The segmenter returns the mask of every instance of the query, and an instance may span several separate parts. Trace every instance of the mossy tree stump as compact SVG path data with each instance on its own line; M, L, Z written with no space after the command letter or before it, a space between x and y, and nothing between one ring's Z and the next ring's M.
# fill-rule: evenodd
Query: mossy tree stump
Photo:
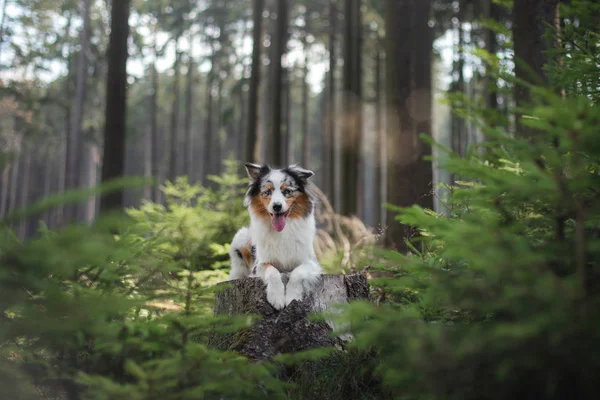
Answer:
M269 359L280 353L290 353L315 348L332 346L341 347L349 338L348 334L337 337L332 335L333 321L312 322L308 318L310 314L335 310L335 306L354 300L369 298L369 285L365 275L322 275L320 282L312 294L301 301L292 301L284 310L276 311L267 301L264 282L258 278L249 278L222 283L219 285L230 285L223 290L216 293L214 308L215 315L238 315L255 314L261 316L260 320L250 327L234 334L216 334L209 340L212 346L225 350L235 350L251 359L259 360ZM283 279L286 284L289 274L282 274Z

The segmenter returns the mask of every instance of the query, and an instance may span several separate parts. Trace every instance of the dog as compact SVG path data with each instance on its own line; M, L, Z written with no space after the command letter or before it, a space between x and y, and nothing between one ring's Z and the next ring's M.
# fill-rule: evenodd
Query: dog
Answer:
M312 292L320 278L322 269L317 260L313 244L316 232L316 225L314 213L315 199L311 189L313 184L308 180L315 174L311 171L294 165L281 169L273 169L266 165L246 163L245 167L250 179L250 184L244 199L244 206L248 209L250 216L250 225L239 230L233 238L230 248L231 269L228 280L241 279L249 276L261 278L266 285L267 300L275 309L280 310L295 300L301 301L304 297ZM291 273L287 285L283 284L281 273Z

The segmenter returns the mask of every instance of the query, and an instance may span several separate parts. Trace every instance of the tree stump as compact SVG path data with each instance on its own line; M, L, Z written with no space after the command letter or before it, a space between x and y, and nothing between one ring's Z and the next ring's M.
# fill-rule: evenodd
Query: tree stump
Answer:
M214 308L215 315L236 315L255 314L261 316L260 320L250 327L234 334L216 334L211 337L209 344L223 350L234 350L253 360L267 360L280 353L290 353L314 348L331 346L342 347L351 337L349 331L336 337L331 334L334 327L333 321L314 322L308 320L309 314L335 310L335 306L354 300L369 298L369 285L365 275L324 275L312 294L301 301L293 301L283 310L277 311L267 302L265 285L260 278L249 278L224 282L218 285L231 285L216 293ZM283 280L286 284L290 274L282 274Z

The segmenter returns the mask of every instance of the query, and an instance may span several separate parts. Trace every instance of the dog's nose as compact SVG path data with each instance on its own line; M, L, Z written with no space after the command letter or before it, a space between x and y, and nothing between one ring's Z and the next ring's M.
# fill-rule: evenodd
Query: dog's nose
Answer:
M273 210L276 212L280 212L282 209L282 204L280 203L274 203L273 206Z

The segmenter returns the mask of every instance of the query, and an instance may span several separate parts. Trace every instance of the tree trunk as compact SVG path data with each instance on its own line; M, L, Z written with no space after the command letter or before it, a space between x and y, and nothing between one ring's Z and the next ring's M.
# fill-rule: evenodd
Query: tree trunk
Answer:
M12 164L10 179L10 187L8 197L7 215L8 214L16 210L17 206L18 196L17 198L19 184L18 183L20 170L20 166L22 157L22 146L17 142L15 149L16 154ZM22 139L18 140L22 142Z
M157 68L158 55L157 40L157 35L155 32L154 41L154 62L152 68L152 90L150 111L151 127L151 143L152 147L151 154L152 174L155 180L155 184L153 192L153 201L156 203L160 203L161 199L161 193L159 185L161 182L161 164L159 156L160 139L158 129L158 102L159 80L159 74Z
M318 143L317 149L313 153L313 157L317 158L320 162L320 172L315 182L317 186L323 189L326 188L327 170L327 159L328 153L326 140L327 109L327 97L326 93L327 87L327 83L325 81L323 91L316 98L317 109L314 116L314 121L311 130L313 134L312 138L314 142ZM326 74L323 79L326 81Z
M345 0L345 13L344 68L343 88L344 92L344 119L342 123L342 185L341 208L340 212L344 215L350 215L357 214L359 210L359 204L358 197L360 192L359 169L361 151L362 111L361 100L362 96L361 61L361 23L360 0Z
M66 171L66 164L64 161L66 157L67 149L68 122L65 126L65 130L59 134L58 149L57 151L58 155L56 160L57 164L57 194L61 195L65 193ZM59 206L54 212L54 227L58 228L63 226L64 222L64 206Z
M294 149L294 131L292 128L290 114L292 105L291 101L292 79L291 74L289 69L285 68L283 69L282 102L282 150L282 164L285 165L293 163L292 159L295 160Z
M487 82L485 94L487 108L492 111L496 111L498 107L497 92L497 82L495 77L491 76L489 72L487 74ZM496 36L496 32L492 29L486 29L486 49L490 54L495 55L498 50L498 44ZM495 20L498 16L498 6L491 0L486 1L486 18ZM492 125L496 125L494 119L489 121Z
M356 95L356 118L354 132L356 150L353 156L354 162L355 189L353 194L356 199L355 211L358 218L363 219L364 195L364 185L363 154L362 150L363 144L363 116L362 63L362 54L363 26L361 6L363 0L354 0L354 18L355 34L354 44L355 48L354 52L355 61L353 79L354 92Z
M549 25L554 26L559 0L520 0L514 2L514 17L513 32L515 63L515 74L517 79L530 83L547 83L547 78L543 68L549 60L547 52L552 46L552 41L544 37ZM522 85L516 84L515 89L515 98L517 107L526 107L531 100L530 90ZM524 137L532 136L532 130L520 125L520 118L517 113L517 134Z
M3 0L1 13L2 11L2 16L0 20L0 52L2 48L5 41L4 34L5 34L6 14L7 10L8 0ZM0 54L0 62L1 60L1 52Z
M234 158L238 161L244 161L246 150L245 146L247 145L245 138L246 138L245 131L246 127L246 123L248 116L248 109L250 106L248 103L248 98L242 90L239 95L239 100L240 104L239 109L239 116L237 132L235 136L235 154Z
M216 72L216 51L213 45L213 54L211 58L211 68L208 74L206 93L207 96L206 101L206 118L204 151L203 170L203 177L202 179L204 184L208 183L208 176L213 173L212 168L213 153L212 155L214 137L213 108L214 103L212 93L214 85L214 79Z
M173 85L173 100L171 113L170 134L170 146L169 169L169 180L174 181L178 174L177 162L178 158L178 136L179 114L180 81L180 65L182 54L179 49L180 34L176 39L176 56L173 68L174 72Z
M2 171L2 192L0 198L0 217L4 217L6 214L8 203L8 198L9 198L8 194L10 190L10 184L9 186L10 180L9 180L11 169L11 165L5 165Z
M262 15L264 8L264 0L254 0L253 15L254 26L253 27L253 42L252 65L252 73L250 83L248 103L248 124L245 149L245 162L252 162L258 160L257 149L257 138L258 120L260 103L259 99L260 79L262 64L261 60L262 46L262 40L263 20Z
M252 53L242 59L243 66L242 71L242 82L243 82L238 94L239 107L236 108L236 116L237 126L232 125L233 132L232 139L233 143L232 147L233 159L237 161L243 161L239 166L241 171L243 171L242 166L245 161L245 157L248 151L247 149L248 141L247 137L248 115L248 108L250 107L247 103L249 97L245 92L246 84L244 81L248 80L248 85L251 81L251 73ZM253 29L252 23L246 21L243 33L244 37L251 37ZM250 62L248 64L247 60L248 58Z
M215 107L215 125L213 128L213 137L211 153L211 169L213 174L219 175L222 164L221 160L222 144L222 140L221 133L223 129L223 120L222 116L223 98L222 94L224 81L220 76L217 76L217 89ZM211 186L215 183L211 182Z
M54 148L49 146L44 150L44 157L42 161L43 171L43 188L42 197L45 198L50 195L52 188L52 180L54 172L54 159L53 154ZM43 215L43 219L48 227L52 228L51 214L51 210L46 210Z
M104 148L101 181L104 183L123 176L124 172L126 121L126 108L127 74L126 67L128 55L127 45L129 34L129 28L130 0L113 0L111 12L111 31L109 41L108 59L107 90L111 97L111 101L107 102L106 111L106 119L104 137ZM123 189L106 194L102 197L100 207L101 211L121 210L124 204Z
M152 170L152 131L151 127L146 127L144 134L143 142L144 146L144 177L147 179L151 179L153 175ZM144 189L144 200L148 201L152 201L153 197L153 188L150 186L146 186Z
M78 57L78 63L74 101L72 106L71 123L69 132L67 149L66 186L67 190L71 190L76 189L79 185L79 174L81 171L81 161L82 135L81 131L83 118L86 95L87 75L89 46L90 38L90 0L84 0L82 13L83 25L80 35L80 49ZM78 215L79 205L74 204L67 207L67 218L74 221Z
M336 104L335 100L336 90L336 80L335 76L336 66L336 45L337 23L337 10L335 4L335 0L330 0L329 5L329 56L328 103L328 126L326 132L328 144L327 152L328 166L326 173L328 174L329 200L332 205L335 204L335 177L336 155L336 137L335 133L336 125Z
M430 135L429 127L431 118L431 80L430 65L432 38L431 28L427 25L432 1L386 0L386 61L387 109L387 121L388 131L386 137L389 157L387 159L387 184L388 202L396 206L407 207L417 204L429 208L433 208L430 186L432 179L431 163L423 161L423 157L430 154L430 148L418 139L419 130ZM388 213L387 220L386 244L401 250L405 249L404 240L412 235L412 228L397 223L394 213Z
M68 168L67 161L71 152L69 142L72 117L72 107L67 105L65 108L64 133L61 138L63 145L63 153L59 161L61 164L59 170L59 194L63 194L67 190ZM73 73L73 42L69 40L63 47L62 51L64 52L66 46L67 55L66 59L67 75L64 81L64 91L66 98L72 98L73 94L73 89L71 83L71 77ZM63 226L68 215L68 206L62 205L57 210L57 226ZM67 16L67 21L64 32L64 38L69 38L73 17L70 12Z
M305 30L303 40L304 60L302 84L302 127L301 131L302 139L302 163L307 168L310 164L310 147L309 124L309 90L308 79L307 81L309 70L308 66L309 60L309 48L308 37L310 30L310 7L306 6L306 9L304 17L305 23Z
M186 101L186 105L184 121L184 129L185 133L183 150L184 154L184 161L183 174L187 175L190 180L192 173L192 152L191 152L193 137L192 121L193 101L193 93L195 86L195 76L194 74L195 64L190 55L187 76Z
M28 206L29 200L31 170L32 149L25 142L22 148L23 160L23 173L22 180L19 185L20 189L20 195L19 208L22 210ZM19 240L24 241L27 235L27 227L29 220L28 218L22 218L19 222L18 234Z
M272 100L272 124L271 128L272 146L272 161L275 166L283 166L285 160L283 157L285 153L284 143L282 136L282 100L284 81L284 77L282 59L286 51L287 43L288 11L288 0L277 0L277 11L276 32L273 38L274 56L272 61L273 69L273 83L272 87L273 91Z
M432 7L432 0L421 0L415 3L415 20L416 24L414 28L416 37L414 43L414 92L409 103L412 118L416 121L414 149L418 156L414 162L415 173L413 177L414 196L410 201L425 208L433 209L433 172L432 163L423 159L432 156L432 148L418 137L422 134L432 138L432 51L434 40L433 30L429 25Z
M21 153L14 161L11 169L10 182L10 187L8 197L8 201L7 214L13 212L17 209L18 191L18 184L19 174L21 159Z
M267 360L280 353L291 353L313 348L342 345L352 336L347 332L339 337L331 336L333 321L319 322L309 322L307 318L311 313L335 311L336 307L352 300L369 299L369 283L364 275L322 275L321 282L312 294L301 302L294 301L279 313L267 302L264 282L258 278L250 278L223 283L231 286L215 294L214 315L235 315L256 314L262 316L261 320L251 327L233 334L216 334L211 337L209 344L220 349L237 351L252 360ZM285 283L289 274L282 274Z
M457 59L453 64L453 74L456 78L452 85L451 90L454 93L465 93L465 80L464 76L465 60L464 46L465 44L464 35L465 37L464 26L466 19L466 0L460 0L458 4L459 6L456 18L456 32L458 36L455 48L456 54L458 55ZM452 150L459 156L464 157L466 153L466 138L467 138L465 121L453 111L451 118L452 127L451 136Z
M384 202L381 191L383 182L382 177L382 171L383 159L381 155L383 130L382 129L382 102L381 87L382 81L381 66L381 41L377 35L376 40L377 41L375 55L375 83L374 88L375 96L374 100L375 114L375 142L373 154L373 159L375 183L375 190L373 198L373 202L375 207L374 214L374 222L375 226L384 225L381 217Z
M84 183L87 188L94 188L97 184L97 173L99 158L98 146L92 142L87 142L84 149L86 157L85 158L86 164L84 168L86 174ZM82 220L87 223L91 223L95 220L96 206L96 196L90 196L84 204L82 212ZM145 194L149 196L149 191ZM148 199L150 198L146 197L144 198ZM149 172L148 169L145 170Z

